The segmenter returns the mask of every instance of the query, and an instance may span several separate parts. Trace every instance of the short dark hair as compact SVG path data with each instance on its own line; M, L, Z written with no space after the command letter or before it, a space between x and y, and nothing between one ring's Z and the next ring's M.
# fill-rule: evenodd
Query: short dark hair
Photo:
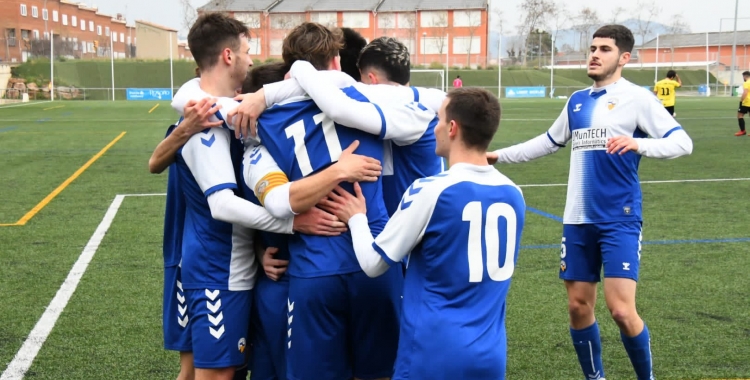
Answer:
M376 69L382 71L388 80L403 85L407 85L410 81L410 54L406 46L394 38L388 37L380 37L368 43L361 52L357 63L359 70Z
M472 148L477 150L486 151L494 136L499 126L501 114L501 108L497 97L487 90L476 87L463 87L450 90L446 95L449 100L445 110L447 121L454 120L460 127L462 139L467 148Z
M627 52L632 52L635 43L633 34L630 29L622 25L606 25L601 27L594 33L593 38L610 38L614 40L620 54Z
M358 32L350 28L341 28L343 35L344 48L339 51L341 67L341 71L349 75L357 81L361 81L361 76L357 64L361 51L367 44L366 39Z
M675 78L677 74L675 70L669 70L666 75L667 78Z
M310 62L317 70L327 70L331 60L335 58L343 47L343 34L341 30L337 28L330 29L318 23L305 22L292 29L283 41L282 56L285 63L290 66L297 60L302 60Z
M741 74L744 76L750 76L750 71L745 71Z
M289 71L289 67L283 62L270 62L252 68L249 72L242 86L242 93L253 93L261 89L264 85L283 81L285 74Z
M248 34L248 28L241 22L233 18L220 13L206 13L199 17L190 29L188 36L188 45L196 63L201 70L210 69L218 63L219 57L223 49L228 48L235 50L240 49L240 36Z

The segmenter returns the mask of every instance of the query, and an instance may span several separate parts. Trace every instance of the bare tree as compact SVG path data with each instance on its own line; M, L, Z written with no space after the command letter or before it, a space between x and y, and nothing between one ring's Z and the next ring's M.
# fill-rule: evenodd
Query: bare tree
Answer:
M600 25L601 21L596 11L588 7L583 7L576 17L578 24L574 28L579 34L579 43L580 51L584 51L591 35L593 32L592 30Z
M384 36L388 36L389 30L395 28L396 19L396 13L381 13L383 14L378 14L377 18L378 26L380 30L380 35Z
M468 43L466 47L467 59L467 67L470 67L471 62L472 48L473 41L476 34L478 28L481 24L481 13L475 10L466 10L464 12L468 22L466 26L469 35L469 39Z
M557 3L553 3L553 7L549 16L546 21L546 27L552 38L551 45L552 47L558 39L558 35L559 31L566 28L571 18L570 14L565 7L564 3L559 3L555 2Z
M667 30L670 35L668 41L671 53L671 59L673 65L674 63L675 43L678 35L688 33L690 32L690 26L685 21L682 14L677 14L672 17L672 23L668 26Z
M448 44L447 43L446 34L450 33L449 28L448 17L447 12L439 14L439 16L430 20L430 26L431 30L435 31L433 39L435 45L438 50L438 54L442 56L447 48ZM426 51L422 53L426 55Z
M655 21L661 10L659 6L655 2L649 3L646 1L637 1L634 11L636 26L636 34L641 38L640 43L641 45L645 43L647 38L654 32ZM641 63L641 69L643 66L643 60L639 59Z
M495 8L492 13L492 24L498 31L498 37L501 46L502 44L503 33L504 21L505 23L503 11L499 8ZM500 65L502 58L502 54L501 50L498 50L498 65Z
M624 12L626 12L626 9L622 7L617 7L612 11L610 21L611 24L618 24L620 21L620 19Z
M521 46L525 48L528 44L528 39L530 34L544 24L545 19L550 15L554 6L552 0L525 0L518 6L522 13L521 22L518 26L519 35L523 42ZM523 65L525 65L527 55L525 51L522 53Z
M179 0L181 6L183 11L183 24L184 28L189 29L193 24L197 18L198 14L197 9L191 4L190 0ZM227 9L229 4L229 0L212 0L205 5L209 7L210 5L211 9L216 9L220 11Z

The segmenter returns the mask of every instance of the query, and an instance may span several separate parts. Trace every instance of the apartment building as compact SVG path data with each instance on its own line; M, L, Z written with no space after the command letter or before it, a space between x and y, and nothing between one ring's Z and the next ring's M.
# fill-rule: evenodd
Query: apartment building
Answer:
M365 0L356 1L340 0L236 0L231 1L212 1L198 9L199 13L218 11L227 12L250 27L251 53L259 59L280 58L283 39L288 31L303 21L317 22L330 27L350 27L361 33L368 41L381 36L396 37L410 49L413 65L428 65L434 62L454 66L486 66L488 57L488 0Z
M97 8L66 0L2 0L0 4L0 55L0 61L9 62L25 62L30 56L49 56L53 44L56 57L86 58L109 57L112 50L116 58L135 57L136 34L135 27L127 25L121 13L114 16L100 13Z

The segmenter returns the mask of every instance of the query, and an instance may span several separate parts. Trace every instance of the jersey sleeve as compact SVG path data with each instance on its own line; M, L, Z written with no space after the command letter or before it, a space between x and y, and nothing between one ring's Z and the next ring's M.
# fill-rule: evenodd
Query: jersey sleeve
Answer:
M569 123L568 112L569 103L568 101L558 117L554 122L547 132L547 135L553 144L559 147L564 147L567 142L571 139L571 132Z
M184 116L188 102L192 100L199 101L205 98L211 98L212 96L204 91L200 87L200 78L194 78L183 85L174 96L171 107L181 115ZM209 118L210 121L215 122L220 120L223 121L222 128L234 130L233 126L227 122L227 114L236 108L240 103L231 98L225 97L212 97L217 99L215 105L221 105L221 109Z
M292 79L264 85L264 90L267 108L274 104L279 103L294 97L304 96L306 93L299 83L296 79ZM315 79L326 83L330 83L339 88L344 88L352 85L357 82L350 76L342 72L336 70L318 71L316 69Z
M211 128L204 132L193 135L182 148L181 154L196 181L206 197L213 193L225 189L236 189L237 185L230 154L230 133L227 129Z
M635 139L638 144L638 153L647 157L668 159L690 154L693 146L690 138L679 124L662 105L661 101L653 97L648 96L644 96L641 100L640 108L637 112L637 124L640 129L653 138L639 138Z
M267 195L277 188L289 182L288 178L283 172L265 147L261 145L251 149L246 150L244 157L244 175L245 183L249 189L252 189L255 195L263 206Z
M434 178L423 178L415 181L405 192L399 207L390 219L383 230L377 237L372 246L375 251L379 253L383 260L392 265L400 261L410 253L417 244L421 241L434 208L437 197L434 191L430 191L429 186Z

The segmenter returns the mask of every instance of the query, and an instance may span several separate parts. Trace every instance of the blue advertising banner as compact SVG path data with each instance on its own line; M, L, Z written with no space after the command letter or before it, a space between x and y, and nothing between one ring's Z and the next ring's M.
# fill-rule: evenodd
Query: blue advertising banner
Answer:
M170 89L160 88L126 88L127 100L147 100L149 101L172 100L172 92Z
M505 94L505 98L542 98L546 96L546 87L506 87Z

